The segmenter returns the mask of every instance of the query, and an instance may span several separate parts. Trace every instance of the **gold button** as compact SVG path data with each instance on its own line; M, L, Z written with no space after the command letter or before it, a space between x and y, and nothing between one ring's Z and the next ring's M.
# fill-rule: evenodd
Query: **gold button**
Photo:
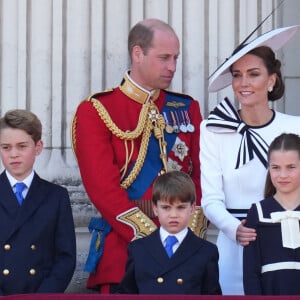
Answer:
M36 274L36 270L34 269L30 269L29 271L30 275L35 275Z
M11 245L7 244L5 244L4 247L5 250L8 251L11 249Z
M36 250L36 245L32 244L30 248L32 249L30 250Z
M165 280L161 277L158 277L157 280L158 283L163 283L164 281Z
M8 274L9 276L10 271L8 269L4 269L3 271L3 275L7 276Z
M183 285L183 279L179 278L177 280L177 284L181 285L182 283Z

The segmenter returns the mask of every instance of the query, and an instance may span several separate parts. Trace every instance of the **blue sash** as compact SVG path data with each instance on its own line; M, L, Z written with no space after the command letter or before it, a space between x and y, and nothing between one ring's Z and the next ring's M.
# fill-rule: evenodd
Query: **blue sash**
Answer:
M127 190L128 195L129 199L134 200L140 199L149 187L153 182L156 177L163 167L162 160L161 162L160 155L159 142L152 133L149 141L149 145L145 160L141 170L136 179L132 184ZM183 97L179 95L166 92L166 95L163 107L161 113L173 111L188 110L191 102L191 99ZM167 143L167 154L169 154L172 149L176 139L178 133L167 133L165 130L164 134L165 140ZM174 105L176 102L185 105ZM171 102L173 105L166 105ZM130 172L133 167L129 170Z
M90 223L88 227L90 233L92 233L92 236L90 244L89 253L84 266L84 271L92 273L96 273L96 268L102 256L104 247L105 238L107 234L111 231L111 227L103 218L99 217L92 217L90 221ZM97 240L99 239L98 243L99 243L97 246Z

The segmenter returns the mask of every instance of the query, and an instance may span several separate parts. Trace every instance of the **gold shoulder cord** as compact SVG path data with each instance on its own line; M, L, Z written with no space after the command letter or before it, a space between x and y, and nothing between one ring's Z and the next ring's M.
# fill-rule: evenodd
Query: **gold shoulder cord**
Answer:
M159 141L161 155L160 156L162 160L164 167L165 171L167 171L167 164L166 143L164 139L163 131L165 127L165 122L163 117L156 106L152 101L149 101L143 105L141 112L139 116L139 120L136 128L132 131L123 131L114 123L109 114L105 108L98 100L91 98L90 100L97 111L100 117L106 125L109 130L115 135L119 138L123 140L126 145L127 141L132 141L138 137L142 134L141 147L138 155L137 160L133 168L127 178L121 182L121 188L127 189L134 181L140 172L142 167L146 156L152 129L155 136ZM122 169L127 170L128 164L130 159L128 157L128 153L127 152L126 165ZM121 179L123 179L123 175Z
M77 121L76 110L73 114L71 121L71 128L70 126L71 134L71 145L74 156L77 161L76 148L76 133ZM90 95L89 95L87 99L82 100L82 102L89 101L95 95L99 93L94 93ZM112 90L108 90L104 92L109 92Z
M71 125L71 142L72 150L73 154L77 161L76 150L76 129L77 121L76 114L74 114L72 118Z
M100 101L99 101L94 98L93 97L90 101L92 102L94 107L103 121L111 132L118 137L123 140L130 140L135 139L141 135L145 126L145 124L147 120L147 115L149 104L150 103L148 103L144 105L140 114L138 123L136 128L132 131L123 131L117 127L118 126L114 123L109 114L105 108Z

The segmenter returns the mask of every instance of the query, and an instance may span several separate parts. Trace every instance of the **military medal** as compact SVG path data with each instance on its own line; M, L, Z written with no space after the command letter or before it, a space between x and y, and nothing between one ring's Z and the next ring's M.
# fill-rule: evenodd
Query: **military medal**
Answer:
M192 124L188 124L187 129L188 131L192 133L192 131L193 133L195 129L193 125Z
M172 118L173 128L173 129L175 133L179 133L180 130L179 129L178 123L176 122L175 113L171 111L170 113Z
M184 133L188 132L187 131L187 127L183 124L181 124L180 127L180 131Z
M180 116L179 114L180 120L180 125L181 123L180 128L180 130L184 133L186 133L188 131L187 128L184 116L184 112L182 111L180 111Z
M174 170L180 171L182 168L182 166L178 164L179 163L175 160L170 159L172 158L168 158L168 170L176 171Z
M166 127L165 128L166 132L170 134L174 132L174 130L172 126L170 124L169 119L166 112L163 112L164 118L166 123Z
M179 138L177 137L174 145L173 146L172 150L174 153L175 157L178 157L182 162L186 156L187 156L189 148L187 147L186 143Z
M174 126L173 124L173 129L175 133L179 133L179 128L177 124L175 124Z
M192 133L193 132L195 131L195 128L193 124L192 125L189 117L188 112L188 111L183 112L185 113L185 117L187 125L187 131Z
M177 111L174 111L174 114L178 130L178 132L184 132L185 128L184 124L181 123L183 122L181 122Z
M170 134L174 132L174 130L172 126L168 124L167 126L166 124L166 132Z

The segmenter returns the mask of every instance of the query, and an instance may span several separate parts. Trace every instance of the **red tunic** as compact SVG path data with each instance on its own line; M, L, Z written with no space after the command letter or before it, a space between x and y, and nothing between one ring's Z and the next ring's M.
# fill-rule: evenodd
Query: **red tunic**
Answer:
M120 169L125 165L126 153L124 141L112 134L98 114L91 101L83 101L78 107L74 117L73 132L73 144L84 186L90 199L101 215L111 226L112 230L107 236L105 241L103 255L95 273L90 274L86 287L93 287L97 285L120 282L124 274L127 257L127 245L134 237L134 230L128 225L117 220L117 216L136 206L128 197L126 190L120 187ZM200 187L199 134L200 123L202 119L198 102L190 98L189 116L191 123L195 126L195 131L186 133L180 132L177 137L186 145L187 152L183 159L176 156L173 149L167 157L178 163L181 170L190 174L196 186L197 196L197 204L200 205L201 194ZM126 96L118 87L111 91L93 95L93 98L101 102L106 109L114 123L123 131L133 131L137 125L142 105ZM155 103L161 111L167 93L162 89ZM134 149L131 162L136 160L140 146L141 137L134 140ZM152 186L151 185L141 198L151 201L151 196Z

